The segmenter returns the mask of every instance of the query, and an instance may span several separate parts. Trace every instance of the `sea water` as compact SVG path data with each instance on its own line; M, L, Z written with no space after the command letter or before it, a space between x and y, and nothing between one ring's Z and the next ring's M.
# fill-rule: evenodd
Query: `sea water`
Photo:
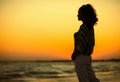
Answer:
M78 80L75 71L73 62L67 61L62 61L56 62L58 61L52 62L48 62L50 61L44 62L33 62L29 61L25 62L21 61L22 62L0 62L0 82L78 82ZM91 63L93 64L93 68L96 74L96 75L101 82L120 82L120 61L115 62L113 61L99 61Z

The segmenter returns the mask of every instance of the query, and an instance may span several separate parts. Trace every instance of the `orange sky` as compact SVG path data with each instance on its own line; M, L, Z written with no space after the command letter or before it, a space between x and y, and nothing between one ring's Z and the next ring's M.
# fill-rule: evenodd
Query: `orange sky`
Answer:
M20 60L18 59L27 60L35 60L37 59L44 60L51 59L49 60L56 59L70 59L74 46L73 44L74 42L73 36L74 32L76 32L81 24L82 23L77 20L77 13L80 6L87 3L91 3L96 10L99 19L98 23L95 27L95 36L96 44L94 49L93 58L94 59L103 59L116 58L120 58L120 4L119 6L120 2L119 0L1 0L0 3L0 60Z

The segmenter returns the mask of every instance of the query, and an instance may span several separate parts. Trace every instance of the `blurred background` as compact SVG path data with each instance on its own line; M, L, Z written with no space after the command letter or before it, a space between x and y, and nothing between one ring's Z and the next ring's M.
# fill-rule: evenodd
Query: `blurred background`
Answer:
M94 60L101 59L119 59L120 57L120 0L0 0L0 60L70 60L72 52L73 52L74 44L74 40L73 35L79 28L82 23L82 22L78 21L77 16L79 7L83 5L88 3L92 4L95 9L99 20L97 24L94 28L95 28L95 45L94 52L92 56Z
M95 32L95 44L94 51L92 55L93 60L98 60L92 62L94 71L95 71L96 75L100 80L102 82L120 82L120 61L119 63L120 55L120 0L0 0L0 82L78 82L78 80L74 69L74 65L71 61L71 55L73 51L74 47L74 40L73 35L79 28L82 22L78 20L77 16L79 7L83 5L88 3L92 4L96 11L98 19L99 19L98 23L94 26Z

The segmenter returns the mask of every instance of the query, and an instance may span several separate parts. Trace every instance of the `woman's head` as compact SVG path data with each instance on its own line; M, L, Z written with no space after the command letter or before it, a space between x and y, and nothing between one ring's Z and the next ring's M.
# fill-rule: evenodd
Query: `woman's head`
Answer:
M78 11L78 20L82 20L84 24L85 22L86 25L90 25L91 26L92 25L93 27L94 23L95 25L98 20L96 16L96 13L94 9L90 4L86 4L86 5L81 6Z

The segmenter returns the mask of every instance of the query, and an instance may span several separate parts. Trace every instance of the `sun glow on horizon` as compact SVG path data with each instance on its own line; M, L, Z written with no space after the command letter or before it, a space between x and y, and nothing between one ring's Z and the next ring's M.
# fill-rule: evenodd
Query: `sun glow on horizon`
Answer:
M120 12L120 8L119 1L117 0L106 1L102 0L101 1L97 0L90 0L92 1L86 0L82 1L76 0L77 1L69 0L49 0L51 1L45 0L24 0L20 0L14 1L16 0L10 0L12 1L6 0L7 1L2 0L0 3L0 39L1 37L0 46L0 60L9 59L42 59L40 60L49 59L70 59L74 47L73 42L74 44L73 34L78 30L81 23L77 19L77 14L78 8L82 5L86 3L91 3L96 10L98 17L99 20L97 25L95 25L95 36L96 44L94 49L93 58L94 59L99 59L120 58L120 28L120 15L119 17Z

